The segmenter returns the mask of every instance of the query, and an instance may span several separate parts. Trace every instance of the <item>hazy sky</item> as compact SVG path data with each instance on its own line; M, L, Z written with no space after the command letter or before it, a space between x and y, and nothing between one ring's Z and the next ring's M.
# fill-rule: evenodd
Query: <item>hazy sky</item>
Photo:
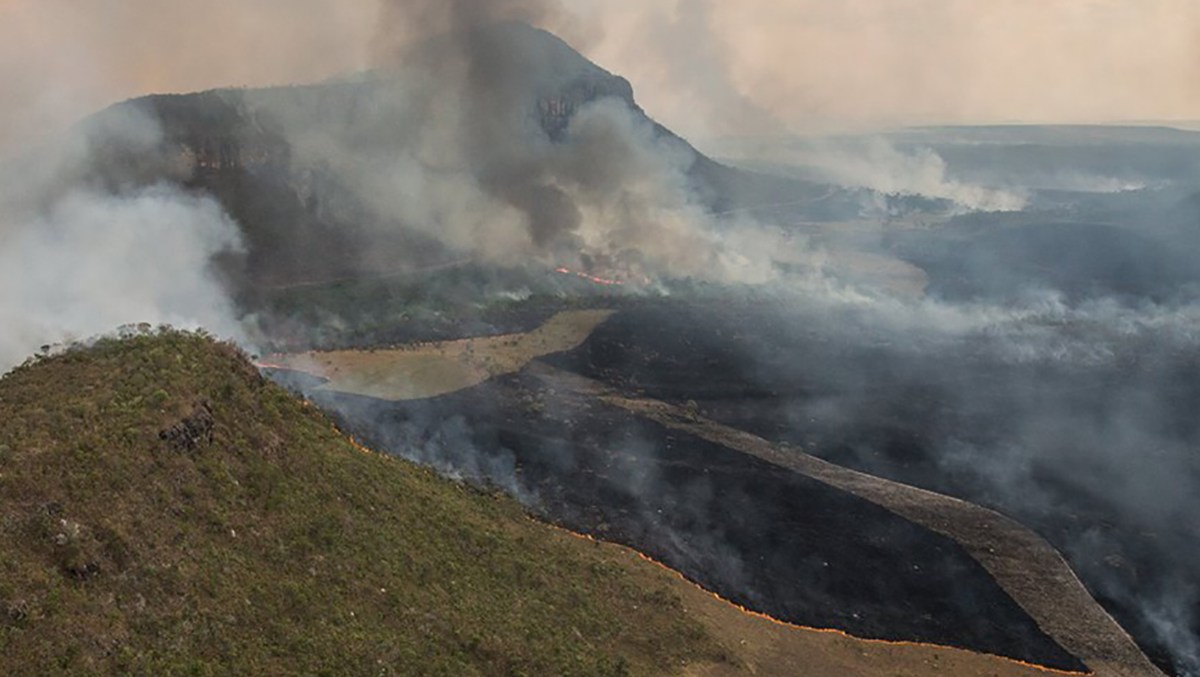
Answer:
M947 122L1200 119L1200 0L645 0L557 0L547 22L595 60L632 80L642 105L654 116L683 133L703 136ZM185 91L217 86L299 82L369 66L376 41L376 0L0 0L0 145L56 127L114 101L153 91Z

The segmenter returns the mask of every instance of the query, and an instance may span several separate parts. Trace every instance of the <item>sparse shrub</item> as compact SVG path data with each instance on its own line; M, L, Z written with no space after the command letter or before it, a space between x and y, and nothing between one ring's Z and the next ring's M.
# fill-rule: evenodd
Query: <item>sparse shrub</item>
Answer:
M13 624L18 625L23 624L29 616L29 604L24 600L14 600L3 603L4 619Z
M60 518L52 540L56 548L59 565L62 571L71 577L82 580L94 577L100 573L98 545L87 530L80 523Z

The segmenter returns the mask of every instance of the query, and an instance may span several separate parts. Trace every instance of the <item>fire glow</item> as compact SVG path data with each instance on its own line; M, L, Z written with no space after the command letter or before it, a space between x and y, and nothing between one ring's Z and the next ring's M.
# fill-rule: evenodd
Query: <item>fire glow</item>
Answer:
M620 280L600 277L579 271L574 271L562 266L555 269L555 272L563 275L574 276L598 285L607 286L623 286L624 282Z
M707 589L688 578L684 574L641 552L623 545L602 540L588 534L574 531L558 525L539 521L530 516L532 521L552 528L568 536L598 545L609 545L630 551L640 559L661 569L686 584L692 586L721 603L730 606L745 615L766 621L788 629L835 635L858 641L889 646L928 648L938 649L947 647L922 642L858 637L839 629L806 626L781 620L767 614L752 610ZM353 449L363 454L395 461L392 455L376 451L363 444L359 439L330 422L331 429ZM1004 656L991 655L992 657L1049 674L1076 677L1091 677L1095 672L1080 672L1060 670ZM287 368L264 363L255 365L261 368ZM313 407L312 403L306 399L301 401L305 407ZM556 271L571 274L569 270L563 268Z
M718 594L709 590L689 579L682 573L637 550L598 539L588 534L576 532L557 525L548 524L553 528L572 537L596 544L614 545L630 551L640 559L659 568L688 585L692 586L721 603L731 607L743 614L789 629L826 634L831 634L862 642L892 646L937 649L951 648L940 645L911 641L902 641L859 637L838 629L806 626L780 620L769 615L749 609ZM1095 672L1080 672L1060 670L1004 656L985 654L998 659L1053 675L1066 675L1074 677L1091 677Z

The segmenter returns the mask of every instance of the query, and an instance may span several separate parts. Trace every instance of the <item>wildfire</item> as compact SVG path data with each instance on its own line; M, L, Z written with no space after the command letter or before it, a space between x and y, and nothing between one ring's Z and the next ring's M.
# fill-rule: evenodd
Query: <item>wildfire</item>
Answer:
M858 637L839 629L805 626L780 620L769 615L749 609L706 589L689 579L680 572L635 549L625 547L641 559L664 570L674 577L746 615L767 621L786 628L804 631L836 635L857 641L883 645L915 647L931 649L947 648L940 645L913 641L891 640ZM1001 660L1050 674L1077 677L1092 677L1095 672L1079 672L1056 669L1003 656L992 656ZM606 542L587 534L575 532L557 525L550 526L570 536L597 544Z
M362 453L370 455L377 455L387 457L387 455L379 454L359 442L354 436L342 433L343 436L353 448ZM338 432L341 433L340 429Z
M791 629L836 635L857 641L894 646L904 646L937 649L943 647L939 645L912 641L900 641L858 637L839 629L805 626L781 620L764 613L752 610L719 595L690 580L680 572L637 550L614 544L629 550L642 560L662 569L681 581L696 588L720 602L734 608L743 614ZM1095 672L1079 672L1056 669L1003 656L994 656L1002 660L1050 674L1074 677L1092 677ZM330 424L333 431L353 448L361 453L395 460L389 455L380 453L365 446L354 436L342 430L335 424ZM539 522L572 537L596 544L609 543L588 534L576 532L554 524ZM555 272L577 275L601 284L623 284L618 281L605 281L559 267ZM258 368L279 369L295 369L264 362L255 364ZM302 400L304 407L313 406L308 400Z
M354 436L344 431L335 423L330 422L330 426L334 433L348 443L352 448L361 453L390 460L395 458L388 454L378 452L364 445ZM302 401L304 407L313 407L312 403L306 399Z
M555 272L563 275L574 276L586 280L595 284L606 286L623 286L625 283L621 280L599 277L580 271L574 271L565 267L559 267L555 269Z

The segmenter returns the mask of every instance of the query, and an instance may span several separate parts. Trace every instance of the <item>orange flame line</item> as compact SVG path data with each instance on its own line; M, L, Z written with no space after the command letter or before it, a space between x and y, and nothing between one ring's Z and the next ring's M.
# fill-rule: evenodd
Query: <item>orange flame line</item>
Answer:
M557 267L554 272L566 275L573 275L580 278L600 285L609 286L622 286L625 282L618 280L599 277L578 271L573 271L564 267Z
M531 520L572 537L598 544L613 545L629 551L644 561L656 566L689 585L746 615L767 621L786 628L817 633L832 634L857 641L880 645L934 649L954 649L987 656L1013 664L1051 674L1075 677L1092 677L1094 672L1080 672L1053 668L1009 657L924 642L859 637L840 629L806 626L781 620L764 613L749 609L714 592L689 579L682 573L655 559L633 548L602 540L588 534L573 531L561 526L534 519L531 515ZM343 431L335 424L331 424L332 429L360 453L391 459L395 457L368 448L351 435Z
M365 454L391 460L395 460L392 455L376 451L364 445L354 436L342 430L334 423L330 422L330 426L333 431L353 448L358 451ZM309 407L314 406L306 399L302 401L305 407Z
M709 590L689 579L682 573L655 559L635 549L598 539L591 535L572 531L558 525L546 523L551 527L570 536L598 544L614 545L630 551L641 559L666 571L683 582L696 588L702 592L746 615L764 620L790 629L827 634L832 634L862 642L885 645L933 649L954 649L987 656L1021 666L1055 675L1066 675L1074 677L1091 677L1095 672L1080 672L1053 668L1008 657L930 643L904 640L889 640L874 638L858 637L840 629L806 626L781 620L764 613L749 609L718 594Z

